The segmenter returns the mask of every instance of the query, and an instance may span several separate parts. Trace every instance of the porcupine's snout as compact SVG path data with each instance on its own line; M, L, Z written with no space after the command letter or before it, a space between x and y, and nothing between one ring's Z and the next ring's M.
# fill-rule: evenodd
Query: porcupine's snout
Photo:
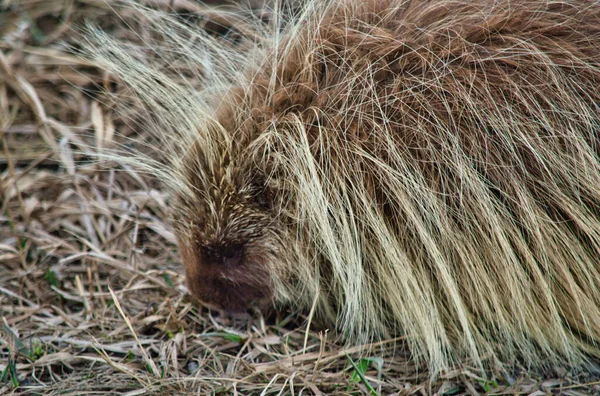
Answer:
M271 299L271 289L268 276L259 260L259 256L252 253L252 248L243 243L222 243L206 245L196 248L186 242L180 242L187 278L187 285L193 295L204 303L208 308L234 313L244 312L254 306L259 308L267 306Z

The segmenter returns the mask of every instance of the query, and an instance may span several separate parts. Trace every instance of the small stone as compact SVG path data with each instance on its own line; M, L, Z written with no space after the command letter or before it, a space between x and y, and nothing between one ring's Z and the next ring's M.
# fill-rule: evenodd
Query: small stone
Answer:
M190 373L190 375L195 375L199 369L199 365L197 361L191 361L187 364L187 368Z

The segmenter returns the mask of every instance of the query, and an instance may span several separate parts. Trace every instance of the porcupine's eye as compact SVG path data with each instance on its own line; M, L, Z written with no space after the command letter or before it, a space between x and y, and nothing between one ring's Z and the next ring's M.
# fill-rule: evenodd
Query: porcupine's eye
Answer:
M260 192L255 195L254 200L258 206L264 209L269 209L271 205L271 202L267 193L263 191L264 192Z
M272 201L272 197L268 189L265 188L265 182L263 176L256 176L252 185L253 197L254 202L261 208L266 210L271 208Z

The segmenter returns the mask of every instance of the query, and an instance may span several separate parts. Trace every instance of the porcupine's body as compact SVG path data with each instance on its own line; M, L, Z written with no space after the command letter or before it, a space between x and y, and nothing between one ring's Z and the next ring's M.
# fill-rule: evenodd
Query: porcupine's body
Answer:
M254 38L260 44L239 54L201 35L202 44L217 60L204 67L205 91L174 82L168 75L134 60L114 47L98 56L133 85L148 105L153 106L171 161L167 167L148 165L173 189L174 221L191 293L207 303L232 311L273 304L308 311L317 297L317 312L325 322L340 329L351 343L394 334L407 334L413 356L424 359L434 373L463 358L511 363L517 358L536 368L562 361L577 367L589 356L599 356L600 322L600 3L585 0L415 1L370 0L309 4L297 21ZM206 56L185 48L187 41L171 41L190 62L205 63Z

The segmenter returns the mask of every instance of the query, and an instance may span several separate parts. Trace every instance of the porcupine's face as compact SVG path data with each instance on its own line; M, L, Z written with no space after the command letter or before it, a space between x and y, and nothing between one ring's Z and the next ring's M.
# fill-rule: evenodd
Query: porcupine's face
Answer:
M217 166L209 167L200 160L188 172L188 182L193 188L192 194L176 196L173 219L186 272L186 283L192 294L208 307L233 313L245 311L252 307L263 309L271 306L272 286L269 275L271 266L283 246L274 228L274 216L272 212L272 195L265 187L264 178L244 167L243 158L230 158Z

